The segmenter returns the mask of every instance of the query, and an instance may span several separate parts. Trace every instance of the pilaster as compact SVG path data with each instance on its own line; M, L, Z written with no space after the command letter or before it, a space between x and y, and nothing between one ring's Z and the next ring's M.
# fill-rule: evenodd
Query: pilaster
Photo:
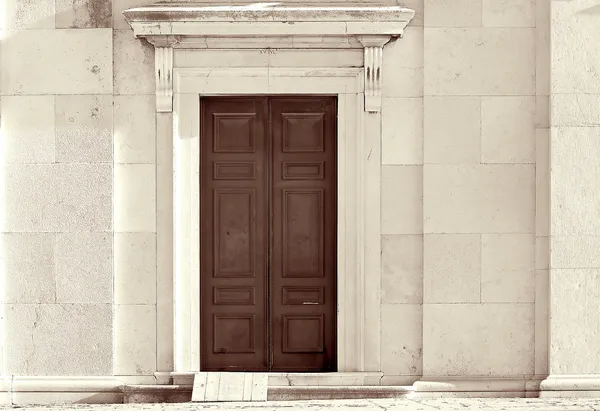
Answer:
M550 376L540 383L540 396L597 396L600 391L600 259L600 223L598 186L600 188L600 115L594 103L600 94L600 77L589 73L597 73L600 54L595 47L582 47L581 44L594 44L600 41L598 6L596 2L579 1L575 2L551 1L550 56L551 61L550 106L550 263L548 369Z

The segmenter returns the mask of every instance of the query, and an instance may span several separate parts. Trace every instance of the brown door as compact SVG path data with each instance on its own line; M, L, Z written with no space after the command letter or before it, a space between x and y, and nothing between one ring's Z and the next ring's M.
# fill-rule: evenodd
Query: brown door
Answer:
M294 97L211 97L201 99L201 220L201 368L208 371L336 371L336 302L337 252L336 97Z

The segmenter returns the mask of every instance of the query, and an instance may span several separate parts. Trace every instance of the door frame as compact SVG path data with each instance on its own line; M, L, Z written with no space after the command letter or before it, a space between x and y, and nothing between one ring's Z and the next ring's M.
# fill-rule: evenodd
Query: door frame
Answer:
M173 146L173 248L174 372L194 372L200 370L200 223L199 206L200 126L199 109L201 96L212 96L301 94L338 95L337 175L338 180L337 241L338 252L337 263L337 372L380 371L380 322L381 278L380 255L380 202L381 166L380 157L381 113L365 111L364 68L231 68L216 67L212 68L174 68Z

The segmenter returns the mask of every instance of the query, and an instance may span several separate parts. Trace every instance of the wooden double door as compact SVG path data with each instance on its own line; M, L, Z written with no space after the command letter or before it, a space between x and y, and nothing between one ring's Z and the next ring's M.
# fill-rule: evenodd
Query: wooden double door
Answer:
M336 371L337 188L337 97L307 96L260 97L210 97L201 99L200 219L201 291L201 369L208 371L274 371L285 372Z

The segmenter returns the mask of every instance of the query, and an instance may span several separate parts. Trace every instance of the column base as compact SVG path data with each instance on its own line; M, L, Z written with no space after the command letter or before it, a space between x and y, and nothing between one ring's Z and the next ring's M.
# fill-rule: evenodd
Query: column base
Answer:
M508 398L537 397L539 384L544 376L524 377L465 377L461 376L453 377L424 377L419 381L415 382L413 386L415 390L414 395L421 398L434 397L469 397Z
M596 374L570 375L565 375L555 374L549 376L540 382L539 396L544 398L577 397L600 397L600 375Z

